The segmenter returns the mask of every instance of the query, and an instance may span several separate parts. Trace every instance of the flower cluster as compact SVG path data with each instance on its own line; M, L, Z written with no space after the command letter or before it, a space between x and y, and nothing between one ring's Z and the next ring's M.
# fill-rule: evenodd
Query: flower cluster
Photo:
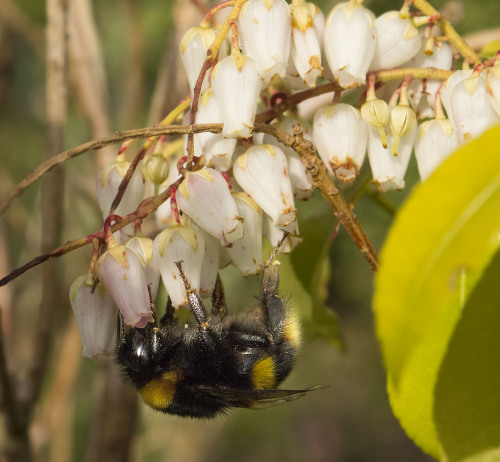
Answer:
M211 15L184 35L179 49L192 93L192 109L184 117L186 123L223 123L223 130L189 135L181 143L160 138L148 160L135 172L115 214L121 216L134 211L150 190L170 196L156 212L159 231L153 240L142 236L139 226L131 224L112 234L110 225L120 218L108 217L110 206L130 165L121 154L114 163L99 174L97 185L100 208L108 224L107 249L100 257L95 275L104 286L90 295L88 277L73 286L71 296L78 320L85 310L87 321L79 324L88 356L105 351L109 320L96 330L94 320L103 317L102 311L115 312L109 305L116 304L128 326L144 327L151 319L150 301L155 299L161 278L174 307L188 306L188 298L176 262L180 262L191 287L208 297L213 291L219 269L232 264L245 276L261 272L263 236L275 247L286 230L289 234L280 250L288 252L301 241L295 201L308 199L313 193L312 179L296 152L272 136L254 132L256 114L298 91L318 88L327 81L336 83L336 91L329 104L316 107L311 121L298 119L293 109L270 122L289 134L293 125L300 122L305 138L312 141L334 181L348 183L355 181L367 153L374 181L380 190L403 189L406 170L414 150L422 181L460 144L476 136L500 119L500 60L493 60L474 69L453 70L452 50L432 18L408 14L408 7L376 17L358 0L337 4L325 17L315 4L302 0L247 0L230 28L230 44L211 24ZM217 43L215 65L204 75L207 55ZM386 82L380 89L376 79L383 70ZM430 70L414 79L415 70ZM408 68L407 74L398 71Z

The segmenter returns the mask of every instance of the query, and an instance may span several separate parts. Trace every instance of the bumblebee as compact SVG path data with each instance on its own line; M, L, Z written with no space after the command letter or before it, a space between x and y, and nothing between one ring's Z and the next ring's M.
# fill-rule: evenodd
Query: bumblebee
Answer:
M212 297L212 309L208 316L199 294L191 288L182 270L181 262L177 264L185 285L195 321L192 325L178 323L175 317L175 311L169 299L164 317L142 328L128 328L119 320L117 347L117 360L126 375L146 404L165 413L186 417L211 419L233 407L259 409L277 405L300 397L317 387L300 390L286 390L276 388L289 374L294 364L300 339L299 326L290 308L277 292L279 279L278 268L273 261L276 250L264 266L261 293L258 306L239 316L228 316L221 282L218 277Z

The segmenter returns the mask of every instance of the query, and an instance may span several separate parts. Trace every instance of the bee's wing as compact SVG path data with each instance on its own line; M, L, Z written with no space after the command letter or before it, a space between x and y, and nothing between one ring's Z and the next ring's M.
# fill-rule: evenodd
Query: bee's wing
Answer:
M299 390L275 389L267 389L249 390L227 387L203 387L207 392L220 399L222 399L230 405L228 406L255 409L263 409L283 404L286 402L301 398L308 392L328 387L324 385L318 385L316 386Z

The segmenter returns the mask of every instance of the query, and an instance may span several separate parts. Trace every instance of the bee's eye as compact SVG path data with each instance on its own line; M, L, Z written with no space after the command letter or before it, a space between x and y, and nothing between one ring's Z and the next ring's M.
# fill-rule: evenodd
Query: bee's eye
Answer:
M148 359L149 353L148 355L148 351L146 347L146 340L143 336L136 335L133 340L132 349L133 355L136 359L140 359L143 360Z

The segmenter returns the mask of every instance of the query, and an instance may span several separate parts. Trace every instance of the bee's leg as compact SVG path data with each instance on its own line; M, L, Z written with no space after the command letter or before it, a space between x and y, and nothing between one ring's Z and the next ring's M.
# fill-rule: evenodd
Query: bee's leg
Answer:
M173 307L170 297L168 297L166 307L165 313L160 320L160 327L163 327L170 323L174 321L174 318L175 310Z
M123 342L124 342L125 334L125 330L122 316L120 312L121 311L118 311L117 316L117 321L116 342L116 348L118 349Z
M274 339L277 340L283 335L285 324L287 320L287 310L284 302L278 293L279 278L278 267L275 258L282 244L288 236L289 232L284 232L283 236L264 265L262 284L262 299L263 307L270 331Z
M182 262L178 261L180 262L176 262L176 266L178 267L180 275L183 280L186 290L189 302L191 306L192 311L199 326L206 323L206 315L204 306L200 297L196 290L192 289L182 269Z
M212 294L212 312L213 314L222 318L226 315L227 311L222 283L219 274L217 274L216 284Z
M156 312L156 308L154 302L152 298L151 286L152 285L148 284L148 293L149 295L150 307L153 319L154 327L158 327L158 321Z

